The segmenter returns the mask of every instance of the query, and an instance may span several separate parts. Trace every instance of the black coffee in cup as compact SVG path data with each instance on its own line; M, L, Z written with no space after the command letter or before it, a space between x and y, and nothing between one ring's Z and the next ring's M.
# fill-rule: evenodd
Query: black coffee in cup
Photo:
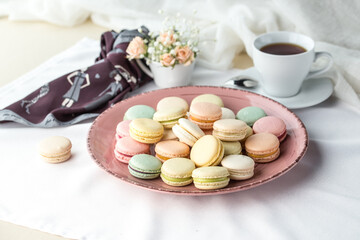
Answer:
M270 54L279 55L292 55L301 53L306 52L306 49L298 45L289 43L274 43L272 44L266 45L261 48L260 47L260 51Z

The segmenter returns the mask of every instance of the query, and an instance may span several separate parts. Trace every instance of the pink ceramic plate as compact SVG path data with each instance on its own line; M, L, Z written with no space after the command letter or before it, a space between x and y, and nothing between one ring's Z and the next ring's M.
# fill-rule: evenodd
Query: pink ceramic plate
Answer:
M297 116L284 106L275 101L260 95L246 91L219 87L197 86L191 86L187 87L181 87L158 90L141 94L122 101L112 107L101 114L94 122L89 132L88 139L88 148L90 153L98 165L121 180L137 186L160 192L177 194L192 195L207 195L229 193L252 188L270 181L280 176L295 166L305 153L308 145L308 139L307 132L302 122ZM230 184L225 188L217 190L206 191L195 188L193 184L185 187L171 187L162 182L160 178L153 180L144 180L138 179L130 175L126 164L121 163L115 159L113 151L115 142L115 131L117 123L122 120L125 112L129 107L139 104L145 104L155 108L158 101L163 98L169 96L179 96L190 102L196 95L210 93L220 96L224 102L225 106L231 109L236 113L240 109L246 106L258 106L265 110L267 114L279 117L284 120L287 126L288 137L281 144L281 154L279 158L273 162L262 164L257 164L255 168L255 175L250 179L243 181L230 181Z

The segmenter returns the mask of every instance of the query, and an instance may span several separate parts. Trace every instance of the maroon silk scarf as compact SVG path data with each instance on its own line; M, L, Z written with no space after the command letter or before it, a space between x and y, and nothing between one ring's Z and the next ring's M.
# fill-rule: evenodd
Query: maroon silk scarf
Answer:
M0 111L0 122L9 121L17 122L25 125L37 127L53 127L71 125L87 119L95 117L115 103L121 101L127 93L151 80L139 67L135 61L129 61L126 57L126 49L130 41L136 36L142 36L148 33L148 28L142 27L142 34L136 30L123 30L119 33L113 31L109 31L102 34L101 39L101 52L94 64L84 69L80 69L69 73L49 82L22 99L1 110Z

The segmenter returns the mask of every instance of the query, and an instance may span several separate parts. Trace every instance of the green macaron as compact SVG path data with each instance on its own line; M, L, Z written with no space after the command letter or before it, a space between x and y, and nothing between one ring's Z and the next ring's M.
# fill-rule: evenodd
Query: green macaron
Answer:
M144 179L152 179L156 178L160 175L161 169L162 164L160 160L155 157L151 155L145 154L140 154L133 156L130 160L128 166L129 171L131 175L137 178Z
M267 116L267 115L264 110L259 107L254 106L250 106L248 107L247 107L240 109L236 115L236 118L245 122L246 122L247 125L252 126L255 122L256 121L261 118Z
M230 180L229 175L230 175L228 171L225 167L219 166L211 166L209 167L202 167L195 169L192 173L193 180L195 187L199 189L210 190L222 188L226 187L229 183Z
M165 183L172 186L184 186L192 183L192 172L195 168L195 166L194 162L189 159L185 158L171 158L173 159L166 160L163 164L161 170L161 178L164 182Z
M152 119L155 112L155 109L149 106L145 105L135 105L131 107L125 112L123 120L131 120L141 118L145 118Z

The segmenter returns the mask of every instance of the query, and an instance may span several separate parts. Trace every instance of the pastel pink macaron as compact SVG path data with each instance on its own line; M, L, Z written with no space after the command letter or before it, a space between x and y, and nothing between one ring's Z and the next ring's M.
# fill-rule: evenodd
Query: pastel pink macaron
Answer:
M197 102L190 105L189 120L198 125L202 130L212 129L213 127L214 122L222 118L222 112L221 107L215 104L206 102Z
M130 123L132 120L126 120L119 122L116 128L116 138L117 140L124 137L129 137L130 135L129 131L129 127Z
M286 138L287 134L286 126L285 122L281 119L277 117L273 116L268 116L261 118L254 123L253 128L254 133L258 133L265 132L271 133L278 137L279 141L281 142Z
M117 140L114 151L115 157L119 161L124 163L128 163L132 156L139 154L149 154L150 152L150 145L143 143L138 142L130 137L124 137Z

